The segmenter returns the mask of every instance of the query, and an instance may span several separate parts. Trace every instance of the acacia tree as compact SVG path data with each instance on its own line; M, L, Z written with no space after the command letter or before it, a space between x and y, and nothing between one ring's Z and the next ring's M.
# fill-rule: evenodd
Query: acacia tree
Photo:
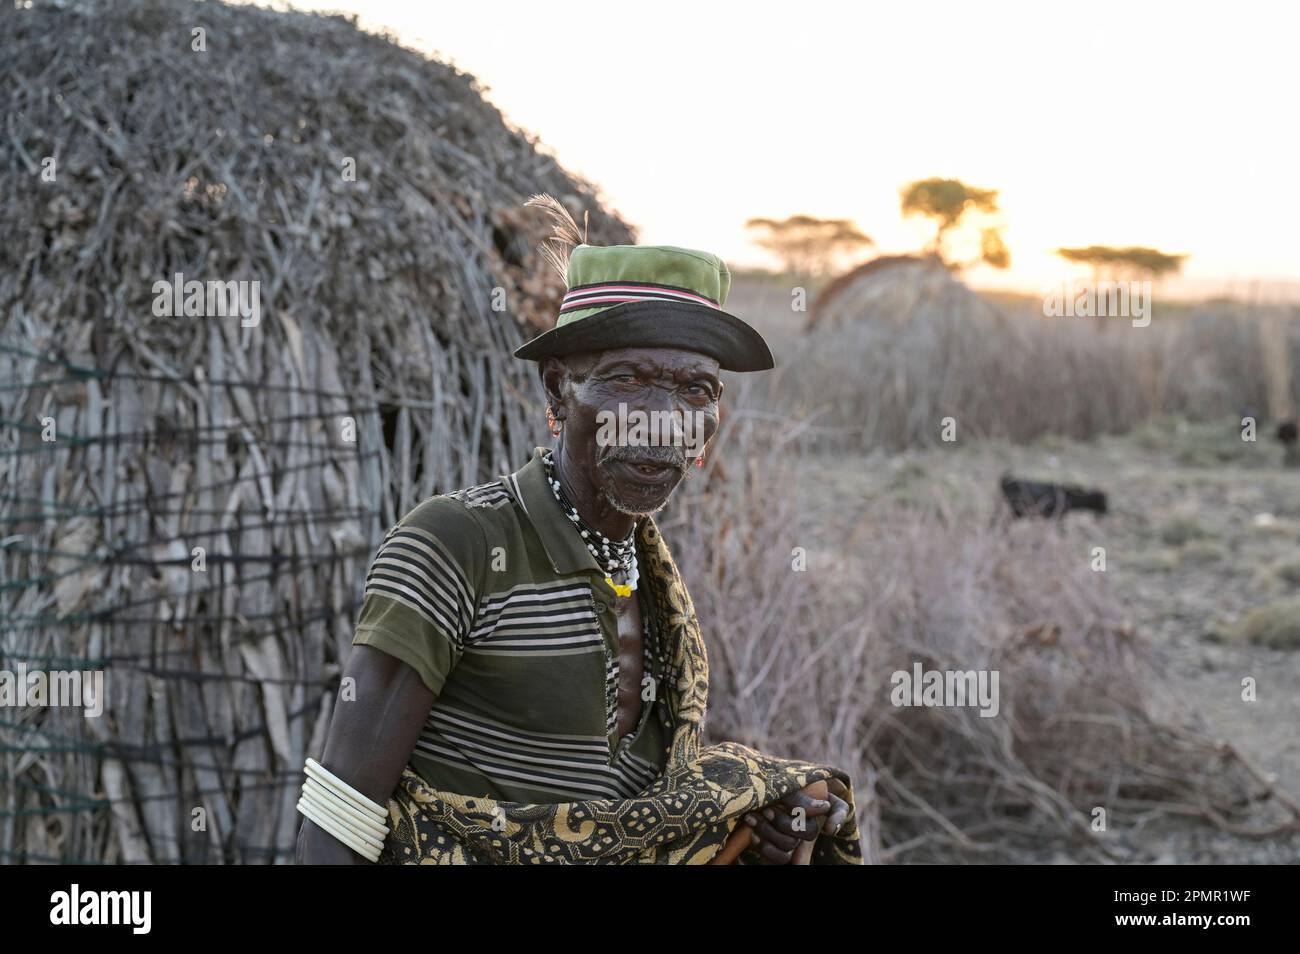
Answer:
M1069 262L1090 266L1095 280L1117 280L1124 277L1142 277L1157 279L1178 272L1188 255L1184 254L1171 254L1147 247L1127 247L1091 246L1078 248L1058 248L1055 253Z
M1001 226L988 225L980 230L980 257L972 262L958 263L950 261L944 244L951 232L967 222L969 213L975 212L991 216L1000 212L997 190L975 188L956 179L931 178L912 182L901 189L901 212L907 217L919 215L935 220L936 230L929 251L950 267L961 268L981 262L997 268L1008 268L1011 257L1001 235Z
M1165 253L1152 248L1131 246L1127 247L1090 246L1077 248L1057 248L1056 253L1068 262L1089 266L1092 270L1094 286L1099 286L1104 282L1116 283L1122 280L1157 279L1180 270L1187 255ZM1110 322L1102 321L1097 324L1097 330L1103 331L1110 327Z
M872 239L860 231L852 221L847 219L826 219L800 214L781 220L766 218L751 218L746 223L746 228L761 233L754 240L756 244L777 256L787 274L798 277L815 278L827 274L840 257L874 244Z

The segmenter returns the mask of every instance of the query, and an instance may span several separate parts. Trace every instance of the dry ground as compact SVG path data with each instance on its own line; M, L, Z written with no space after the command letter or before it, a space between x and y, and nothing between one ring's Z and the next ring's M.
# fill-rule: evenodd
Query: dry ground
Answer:
M1232 420L1220 424L1150 423L1127 435L1080 442L1048 438L1023 447L992 441L856 457L825 452L806 460L806 503L819 513L833 507L843 520L825 532L840 535L856 526L867 530L857 538L869 545L873 509L899 503L986 513L990 520L1003 511L996 484L1001 473L1095 485L1107 491L1112 507L1107 518L1072 513L1058 529L1077 545L1080 561L1089 561L1095 546L1105 547L1107 580L1131 621L1152 644L1166 676L1188 714L1277 776L1289 793L1300 794L1300 603L1288 603L1300 596L1300 474L1282 469L1280 449L1270 441L1242 442ZM1136 862L1294 862L1300 860L1300 837L1252 841L1227 835L1201 825L1163 824L1145 831L1119 833ZM1242 679L1256 680L1257 702L1242 701ZM1254 644L1249 633L1262 630L1281 649ZM1249 619L1251 613L1263 609L1273 616Z

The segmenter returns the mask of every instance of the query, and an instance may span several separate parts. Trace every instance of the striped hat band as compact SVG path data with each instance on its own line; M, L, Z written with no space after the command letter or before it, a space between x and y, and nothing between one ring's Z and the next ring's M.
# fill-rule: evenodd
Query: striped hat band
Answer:
M595 307L606 307L626 302L648 300L690 302L718 309L721 307L719 303L690 289L668 285L640 282L624 281L616 283L599 283L576 286L568 290L562 301L559 314Z

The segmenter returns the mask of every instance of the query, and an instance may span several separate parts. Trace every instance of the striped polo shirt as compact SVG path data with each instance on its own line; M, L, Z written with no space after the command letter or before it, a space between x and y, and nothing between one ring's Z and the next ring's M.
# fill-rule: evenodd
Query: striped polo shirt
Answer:
M637 728L625 738L617 739L618 645L615 594L548 485L541 447L523 468L498 480L424 500L388 532L371 566L353 643L374 647L409 664L436 696L411 757L410 766L436 789L509 801L540 803L629 797L648 787L666 764L672 726L662 681L665 668L649 586L636 589L645 630L645 673L654 679L653 702L643 702Z

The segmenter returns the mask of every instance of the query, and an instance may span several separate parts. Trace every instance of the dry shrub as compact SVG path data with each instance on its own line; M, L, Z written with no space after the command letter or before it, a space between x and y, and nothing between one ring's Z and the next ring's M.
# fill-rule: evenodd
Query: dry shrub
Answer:
M924 511L885 508L856 526L845 526L832 500L818 499L796 456L807 429L743 411L728 418L713 460L725 459L727 480L701 480L680 497L662 523L680 560L707 638L712 670L709 732L788 756L828 760L850 772L861 790L859 807L869 858L890 861L1030 860L1061 852L1080 859L1102 859L1116 854L1105 834L1091 832L1093 808L1105 808L1111 833L1167 815L1194 816L1235 832L1267 836L1297 829L1300 810L1233 749L1206 736L1169 696L1141 635L1125 624L1116 599L1061 532L1046 522L996 526L952 514L941 499ZM991 670L999 673L1000 707L996 717L982 717L976 707L896 707L890 700L892 674L920 662L925 670ZM792 570L800 546L807 550L807 571Z
M1202 420L1249 412L1263 420L1281 399L1270 396L1269 380L1278 377L1260 331L1265 317L1292 357L1290 364L1300 363L1300 308L1222 303L1181 310L1159 306L1150 326L1134 327L1128 319L1042 318L1041 308L1002 309L973 292L942 267L924 260L897 259L840 287L829 308L819 304L808 332L781 349L786 368L818 369L816 374L783 374L772 394L784 406L815 417L821 441L834 446L895 448L939 443L943 417L956 418L961 438L998 437L1024 442L1049 433L1083 439L1104 433L1120 433L1156 416L1173 415ZM1288 381L1294 405L1300 398L1300 381Z

